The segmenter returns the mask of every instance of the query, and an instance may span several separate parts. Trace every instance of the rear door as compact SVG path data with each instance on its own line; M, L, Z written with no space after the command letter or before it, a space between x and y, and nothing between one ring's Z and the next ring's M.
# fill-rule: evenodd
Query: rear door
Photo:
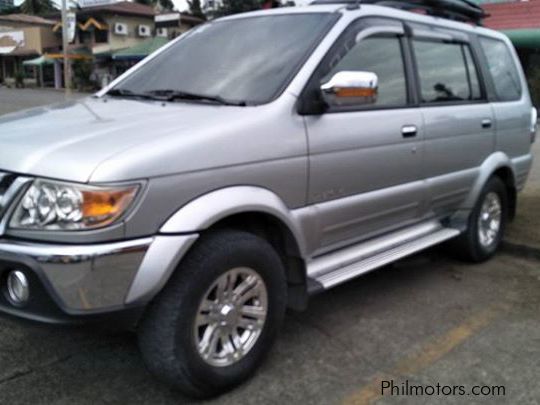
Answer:
M516 185L519 190L524 186L532 163L531 148L532 136L535 124L532 112L532 104L526 90L526 83L522 72L519 68L517 54L510 48L510 44L498 39L485 37L480 37L479 41L486 58L487 75L493 82L493 100L492 104L496 121L496 149L503 152L511 159L514 166L516 177Z
M413 30L412 49L417 68L419 88L419 98L425 131L425 151L424 174L427 182L429 209L431 213L440 218L454 213L466 199L479 173L479 167L494 150L494 118L478 68L478 58L466 34L429 27L415 26Z

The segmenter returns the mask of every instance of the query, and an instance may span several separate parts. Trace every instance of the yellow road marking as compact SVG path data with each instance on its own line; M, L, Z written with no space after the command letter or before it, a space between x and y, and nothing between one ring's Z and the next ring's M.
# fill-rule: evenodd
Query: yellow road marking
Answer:
M498 305L475 314L468 318L458 326L452 329L445 334L428 343L418 352L404 358L396 363L389 373L382 373L375 375L370 382L357 392L345 399L344 405L369 405L381 398L381 385L382 381L388 381L400 376L406 376L414 374L430 366L442 358L469 338L487 326L498 316L506 310L503 306Z

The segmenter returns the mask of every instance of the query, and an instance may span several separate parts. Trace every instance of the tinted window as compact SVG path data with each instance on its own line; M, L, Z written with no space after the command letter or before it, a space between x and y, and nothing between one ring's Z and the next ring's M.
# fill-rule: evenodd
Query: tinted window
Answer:
M157 91L174 91L209 96L218 96L226 100L254 104L266 103L276 97L326 29L334 16L330 14L316 13L245 18L227 21L217 21L197 27L174 45L121 82L115 89L138 94Z
M474 59L468 46L464 46L462 47L464 54L465 59L467 66L468 78L472 96L472 100L478 100L482 98L482 94L478 75L478 71L476 67Z
M377 73L379 80L379 88L377 101L375 105L380 106L388 106L405 105L407 102L407 91L404 66L400 42L397 37L372 37L363 40L353 46L323 79L323 83L329 80L336 73L343 71L363 71Z
M415 41L414 46L420 82L422 103L439 102L449 102L478 100L482 97L477 73L469 47L465 45L426 41Z
M488 61L488 67L492 75L497 95L500 101L510 101L520 99L522 91L520 77L513 58L505 43L501 41L492 39L482 38L481 43Z

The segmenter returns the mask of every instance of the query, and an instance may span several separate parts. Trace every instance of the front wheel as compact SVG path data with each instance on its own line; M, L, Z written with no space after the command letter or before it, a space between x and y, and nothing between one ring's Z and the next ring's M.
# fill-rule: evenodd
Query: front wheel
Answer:
M286 280L282 261L271 245L264 240L252 234L229 230L221 230L203 236L179 267L167 286L150 307L139 328L139 340L141 352L150 371L172 386L193 397L202 398L215 396L236 386L251 376L262 361L271 346L284 316L286 304Z
M456 241L456 253L465 260L478 263L486 261L493 257L502 242L508 219L508 195L506 187L502 181L496 177L492 177L485 186L475 207L472 212L466 232L459 237Z

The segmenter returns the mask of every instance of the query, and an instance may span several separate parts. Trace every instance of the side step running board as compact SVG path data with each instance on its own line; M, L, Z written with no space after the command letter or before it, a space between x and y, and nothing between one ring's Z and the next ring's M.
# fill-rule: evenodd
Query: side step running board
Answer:
M314 259L308 266L309 292L314 293L331 288L359 276L440 243L460 235L460 230L443 227L438 221L430 221L354 246Z

